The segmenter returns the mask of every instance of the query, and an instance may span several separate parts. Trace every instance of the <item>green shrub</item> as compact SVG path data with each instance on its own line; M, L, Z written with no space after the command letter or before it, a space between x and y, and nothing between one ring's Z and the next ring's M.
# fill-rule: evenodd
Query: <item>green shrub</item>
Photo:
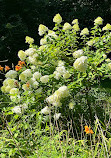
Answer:
M7 129L5 136L9 133L11 137L10 144L7 144L7 140L0 146L7 146L8 150L3 149L1 153L9 153L13 158L15 154L21 155L22 158L24 155L29 156L34 153L36 156L39 152L40 156L47 157L54 152L56 157L71 157L72 152L72 157L76 156L80 157L82 155L84 149L78 154L74 155L74 153L70 147L66 148L67 145L70 137L74 139L81 139L85 138L84 127L85 126L85 131L88 135L90 140L89 143L95 143L97 131L102 138L103 146L99 140L98 145L94 144L94 149L91 144L90 144L95 153L88 151L83 157L93 155L101 154L102 155L109 155L109 150L100 122L103 122L103 127L106 133L107 137L110 137L110 127L109 123L110 119L110 108L111 104L110 101L111 91L101 87L101 80L108 79L110 80L111 74L111 63L110 59L107 59L107 55L110 51L111 43L111 25L108 24L102 28L103 20L101 17L97 17L94 21L94 27L89 31L87 27L80 31L78 19L73 19L72 24L66 23L62 24L62 17L57 13L53 19L55 23L53 30L49 30L45 25L40 24L38 30L40 36L43 36L40 41L40 47L34 44L34 39L30 37L26 36L25 42L29 44L29 49L25 50L21 50L17 53L20 60L16 66L5 74L6 79L3 81L3 85L1 88L2 92L6 94L10 98L9 106L3 108L1 116L4 127ZM59 152L55 145L54 145L57 132L60 145ZM94 132L88 126L91 124L93 128L95 123L100 128L95 128ZM41 136L47 146L46 149L42 143ZM91 141L91 136L94 133L93 139L95 140ZM65 138L66 144L62 143ZM85 147L88 149L88 143ZM49 135L53 140L49 139ZM12 151L8 148L12 147ZM102 152L98 151L102 149ZM43 148L45 148L43 153ZM97 149L98 153L96 153Z

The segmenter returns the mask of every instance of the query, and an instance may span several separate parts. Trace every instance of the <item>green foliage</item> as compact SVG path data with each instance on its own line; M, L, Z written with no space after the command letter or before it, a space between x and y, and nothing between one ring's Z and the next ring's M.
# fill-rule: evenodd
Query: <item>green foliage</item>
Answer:
M98 155L101 157L106 157L110 156L110 143L111 129L110 125L111 93L110 89L104 88L101 83L102 80L110 80L111 76L111 60L106 57L110 53L111 45L111 25L101 27L103 20L101 17L95 18L94 25L89 31L87 27L80 31L78 20L74 19L71 24L67 23L62 24L62 18L60 14L56 14L52 21L56 23L52 31L40 23L38 30L40 36L43 36L40 41L40 46L34 45L34 39L27 36L25 42L29 44L29 49L25 50L26 51L21 50L17 53L20 60L16 66L5 74L6 79L3 81L3 85L1 88L2 92L6 95L8 104L4 104L4 98L1 98L1 118L2 128L0 132L2 133L1 142L1 156L10 157L34 157L38 155L38 157L97 157ZM9 29L12 26L8 25ZM85 125L85 131L83 130ZM5 70L1 70L1 72ZM91 130L90 124L92 128Z

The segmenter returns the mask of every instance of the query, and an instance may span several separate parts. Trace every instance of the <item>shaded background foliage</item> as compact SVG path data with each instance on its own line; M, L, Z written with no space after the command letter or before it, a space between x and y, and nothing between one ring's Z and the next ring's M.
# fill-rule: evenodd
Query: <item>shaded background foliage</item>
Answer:
M41 23L45 25L49 28L52 29L54 25L53 21L52 20L55 14L60 13L60 14L63 18L63 22L67 22L66 21L71 23L73 19L77 18L79 19L80 27L82 30L85 26L89 28L93 26L93 22L96 17L101 16L104 20L104 25L107 23L111 23L111 1L109 0L56 0L5 0L0 0L0 53L0 61L7 59L8 59L8 63L2 63L3 66L8 64L10 67L13 62L15 66L16 65L18 60L19 60L17 56L18 51L21 49L25 50L27 48L27 44L25 44L25 36L27 35L34 38L35 42L35 44L39 45L39 42L40 38L38 34L38 27Z

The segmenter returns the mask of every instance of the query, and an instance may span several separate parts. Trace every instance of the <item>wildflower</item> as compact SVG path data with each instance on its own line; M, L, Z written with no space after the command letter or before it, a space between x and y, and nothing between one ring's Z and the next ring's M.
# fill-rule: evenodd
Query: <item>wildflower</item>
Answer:
M49 76L47 75L43 76L40 78L40 80L42 83L47 83L49 80Z
M81 32L80 35L88 35L89 33L89 32L88 28L84 28Z
M55 113L54 115L54 119L55 121L59 119L61 115L61 113Z
M40 24L38 29L39 33L40 37L41 36L46 33L47 30L48 32L48 29L45 25L41 24Z
M81 57L76 59L73 65L75 69L82 72L86 71L87 67L87 57L85 56L81 56Z
M108 24L106 24L106 26L102 28L103 32L105 30L111 30L111 26L108 22Z
M25 43L31 44L34 43L34 39L28 36L26 36L25 41Z
M78 19L74 19L72 22L72 24L78 24Z
M94 25L102 25L103 23L103 19L101 17L97 17L94 21Z
M86 134L93 134L94 133L93 130L89 129L92 127L88 126L90 127L86 126L85 125L85 130Z
M48 106L47 106L41 110L41 113L44 114L49 114L50 112L50 110Z
M73 53L73 57L78 58L82 56L83 55L83 51L84 50L80 49L78 50Z
M63 26L63 30L70 30L72 28L70 24L66 22Z
M53 19L53 23L54 22L58 24L60 24L62 22L62 18L59 13L55 15Z
M19 56L20 60L24 61L26 58L26 53L24 51L20 50L18 53L18 58Z
M3 71L3 68L0 64L0 71Z
M10 68L9 66L5 66L5 72L11 69Z
M18 61L18 65L22 67L26 65L24 61Z
M71 27L76 31L80 31L79 25L77 24L75 24Z
M22 67L18 65L16 65L15 68L16 71L19 71Z

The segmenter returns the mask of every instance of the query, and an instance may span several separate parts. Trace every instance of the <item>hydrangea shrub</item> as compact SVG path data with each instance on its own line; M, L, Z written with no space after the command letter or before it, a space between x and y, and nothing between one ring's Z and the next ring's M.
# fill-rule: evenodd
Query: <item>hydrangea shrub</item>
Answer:
M94 115L97 111L98 104L94 93L98 94L98 88L95 93L94 85L96 85L99 87L101 79L110 78L111 76L111 60L106 57L110 53L111 47L111 25L107 24L102 27L103 23L103 19L101 17L97 17L94 21L94 26L90 31L87 27L82 30L80 30L78 19L74 19L71 25L67 22L63 24L61 14L56 14L53 19L53 21L55 24L54 28L51 30L46 26L42 24L39 25L38 32L39 35L42 36L40 42L40 46L34 45L34 39L28 36L26 36L25 42L29 44L29 48L26 50L21 50L17 53L20 60L13 70L8 70L5 75L6 79L3 81L3 85L1 88L2 92L6 94L10 97L12 108L13 113L22 114L33 108L44 116L52 114L51 115L54 120L62 119L72 117L79 121L79 115L84 115L85 119L90 120L90 121L94 120ZM99 103L99 108L103 110L102 106L103 102ZM0 70L3 71L2 65Z

